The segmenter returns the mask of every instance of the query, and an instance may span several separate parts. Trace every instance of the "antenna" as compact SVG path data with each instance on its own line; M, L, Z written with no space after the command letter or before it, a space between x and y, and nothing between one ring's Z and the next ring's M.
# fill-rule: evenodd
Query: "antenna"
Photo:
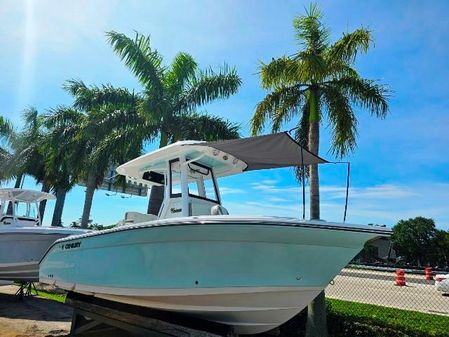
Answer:
M345 202L343 218L343 223L347 222L346 221L348 204L349 195L350 177L350 162L348 161L346 162L332 162L330 163L337 164L346 164L347 166L346 186L345 189Z
M350 175L350 163L351 162L348 161L344 162L329 162L327 163L340 164L346 164L347 166L346 188L345 193L345 202L343 218L343 223L345 223L347 215L348 201L349 197ZM302 170L301 174L302 184L303 209L303 221L305 218L305 169L303 159L303 148L301 145L301 164ZM298 126L295 127L285 132L291 136L291 132L298 129L300 127Z
M301 174L302 184L302 197L303 215L302 217L304 221L305 219L305 170L303 154L303 149L301 146L301 162L302 170Z
M350 162L347 162L347 173L346 186L345 203L344 213L343 222L347 221L346 220L347 211L348 203L349 188L350 182Z

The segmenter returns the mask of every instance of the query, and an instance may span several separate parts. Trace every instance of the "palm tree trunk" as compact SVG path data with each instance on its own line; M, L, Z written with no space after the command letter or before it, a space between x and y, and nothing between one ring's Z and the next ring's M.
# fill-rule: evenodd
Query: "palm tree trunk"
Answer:
M22 180L23 178L23 174L19 174L16 179L14 188L21 188Z
M22 181L23 177L23 174L19 174L16 179L15 183L14 188L21 188ZM11 202L9 202L7 209L7 213L5 214L12 214L13 212L13 203Z
M309 179L310 187L310 219L320 219L320 206L319 183L319 178L318 165L310 165ZM319 122L313 122L309 124L308 147L309 151L317 155L319 148Z
M328 335L325 298L325 294L323 290L308 306L308 310L306 326L306 337L327 337ZM319 151L319 129L320 117L319 113L317 92L311 91L309 99L310 110L308 140L308 150L314 154L318 155ZM309 179L310 189L310 219L320 219L320 207L319 184L319 176L318 165L310 165Z
M64 207L67 190L64 188L57 188L56 195L56 201L52 219L51 226L62 226L62 222L61 220Z
M41 222L42 225L43 223L43 222L45 211L47 200L44 200L40 202L39 207L39 214ZM44 181L42 186L41 191L44 192L48 193L50 190L50 184L49 184L45 181Z
M158 216L163 201L164 195L164 186L152 186L151 190L148 204L147 209L147 214L152 214ZM168 136L166 132L161 132L161 136L159 149L167 145L168 143Z
M81 220L81 228L87 228L88 226L91 209L93 200L94 193L96 189L96 177L94 173L90 172L88 175L86 186L85 200L84 204L82 217Z
M325 297L325 293L323 290L308 306L308 313L306 327L306 337L328 337L327 324L326 312Z

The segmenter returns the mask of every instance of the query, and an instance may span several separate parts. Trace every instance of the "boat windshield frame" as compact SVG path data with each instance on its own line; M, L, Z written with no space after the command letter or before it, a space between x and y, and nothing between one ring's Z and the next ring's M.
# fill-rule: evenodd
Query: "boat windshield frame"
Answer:
M19 220L24 221L32 221L36 222L35 226L42 226L39 209L39 201L26 201L18 200L14 198L10 199L2 199L0 203L0 217L1 225L12 225ZM18 215L17 212L19 204L26 204L27 214L23 215ZM36 212L36 216L34 217L30 215L31 207L34 206ZM4 223L4 219L12 219L14 223ZM10 204L11 205L12 215L7 213Z
M176 158L169 161L169 168L168 172L169 176L168 183L169 181L169 194L170 198L183 198L182 187L180 192L173 193L173 173L172 164L178 162L181 168L181 165L186 166L192 170L195 171L190 165L193 164L206 170L208 176L210 173L210 179L212 183L214 190L215 198L210 198L195 194L190 193L190 191L187 187L188 197L190 197L202 200L209 201L221 205L221 200L216 178L214 172L213 168L195 161L190 161L192 160L186 157L186 161L182 162L180 158ZM180 171L180 178L179 183L181 184L183 183L181 178L182 172L182 168ZM187 186L189 182L188 179L186 179ZM195 178L193 181L198 182Z

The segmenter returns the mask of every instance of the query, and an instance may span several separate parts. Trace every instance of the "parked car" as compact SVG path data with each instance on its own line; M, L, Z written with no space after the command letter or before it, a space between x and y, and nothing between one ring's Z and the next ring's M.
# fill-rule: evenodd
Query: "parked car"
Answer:
M434 279L435 279L435 285L437 290L445 293L449 293L449 274L437 274Z

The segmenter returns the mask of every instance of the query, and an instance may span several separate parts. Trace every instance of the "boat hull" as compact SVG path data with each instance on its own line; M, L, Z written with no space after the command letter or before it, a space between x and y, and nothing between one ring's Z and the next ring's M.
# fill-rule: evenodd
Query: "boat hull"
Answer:
M0 229L0 280L4 280L20 282L37 282L39 279L39 262L42 258L50 246L57 240L66 237L71 234L80 234L80 231L72 231L69 229L50 229L38 227L24 228Z
M175 311L230 325L240 334L253 334L269 330L285 322L303 309L361 249L366 241L380 235L376 233L330 229L318 226L281 225L275 221L268 223L194 223L184 224L179 221L172 225L155 225L130 226L94 235L77 237L56 242L42 260L40 266L40 281L58 286L65 289L114 301L163 310Z
M112 295L113 292L105 292L98 289L91 289L95 292L81 292L87 295L94 295L99 298L117 302L186 314L208 320L233 326L236 332L240 334L252 334L270 330L287 321L305 307L318 295L322 288L276 287L237 287L235 288L215 288L200 292L196 292L189 289L185 295L171 293L164 295L156 294L149 291L136 294L130 289L126 294L118 295Z

